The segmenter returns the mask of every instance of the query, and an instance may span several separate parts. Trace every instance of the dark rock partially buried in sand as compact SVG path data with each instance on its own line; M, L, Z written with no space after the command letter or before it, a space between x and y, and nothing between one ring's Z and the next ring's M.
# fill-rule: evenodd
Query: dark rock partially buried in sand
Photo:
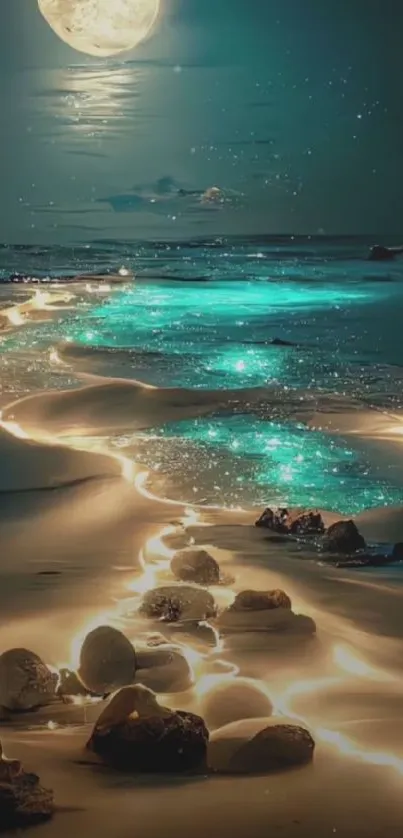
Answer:
M255 524L258 527L263 527L282 535L307 536L318 535L322 535L325 530L324 522L319 511L290 510L286 508L282 508L275 510L267 507Z
M90 692L96 695L104 695L112 692L123 686L133 683L136 672L136 658L134 648L124 634L116 629L106 626L102 626L89 633L85 639L81 649L78 676L84 687Z
M48 704L55 700L55 696L58 679L58 675L51 672L38 655L26 649L18 648L4 652L0 657L0 705L11 711L19 712L28 711Z
M222 773L235 774L265 774L307 764L313 760L315 743L307 729L281 718L263 719L242 720L218 729L212 734L208 749L208 765L211 770Z
M363 537L359 532L353 520L347 521L340 521L330 526L327 530L322 544L322 548L325 552L351 554L359 550L365 550L366 543Z
M142 616L167 622L194 621L201 621L214 616L216 612L215 600L210 593L200 588L187 585L173 585L171 586L164 586L148 591L144 596L139 611Z
M22 829L50 819L54 813L53 792L42 787L37 775L25 772L18 760L6 760L3 756L1 742L0 744L0 832L13 829Z
M116 694L99 718L87 746L108 764L117 769L138 773L178 773L202 769L205 765L208 738L209 734L203 719L192 713L181 711L173 711L160 706L153 692L142 686L126 687Z
M202 585L218 585L220 581L220 569L218 564L214 558L206 551L202 549L189 549L178 551L170 563L171 570L175 577L180 580L186 582L191 582Z
M149 648L137 649L136 656L137 660L136 683L142 684L156 692L165 694L185 691L191 687L194 682L194 676L191 668L183 653L177 646L164 645L157 648Z

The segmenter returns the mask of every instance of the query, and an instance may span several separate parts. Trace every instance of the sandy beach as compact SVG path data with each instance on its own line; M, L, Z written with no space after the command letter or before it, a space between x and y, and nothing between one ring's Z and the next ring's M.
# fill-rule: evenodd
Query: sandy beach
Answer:
M1 193L0 256L0 837L72 838L403 838L403 271L401 105L403 4L385 0L270 0L0 0Z
M137 382L81 379L80 386L3 402L0 442L1 477L0 548L0 651L22 646L34 650L50 667L73 666L85 635L99 624L120 628L135 645L145 628L135 611L139 595L169 577L167 561L174 553L168 538L190 539L213 555L231 582L215 593L223 605L244 589L284 589L291 598L294 612L313 618L318 633L309 639L260 636L256 646L223 647L212 655L185 635L178 639L195 655L195 685L185 693L162 696L168 707L202 712L206 677L220 682L242 676L252 678L269 693L275 713L307 725L317 744L312 765L261 777L212 776L159 778L122 775L94 762L84 747L104 702L58 703L27 714L9 715L1 722L0 735L6 755L38 773L43 784L55 790L56 813L52 821L32 830L37 836L83 834L96 828L97 834L128 838L140 825L143 838L162 830L166 836L217 835L239 838L247 834L260 838L270 832L287 836L400 836L403 823L401 788L403 773L403 741L401 660L403 636L401 618L402 596L399 565L374 572L336 569L320 562L311 551L269 541L267 530L255 528L256 510L201 509L154 496L152 475L140 464L107 450L104 439L112 428L133 429L155 425L159 417L197 416L223 406L229 410L241 399L263 398L262 391L217 394L152 388ZM385 451L399 453L398 432L389 431L391 419L375 413L335 412L326 419L345 431L376 438L378 448L386 435ZM374 542L403 541L403 509L386 508L364 513L355 520L364 537ZM211 675L211 658L223 660L223 675ZM327 525L341 516L335 513L325 516Z

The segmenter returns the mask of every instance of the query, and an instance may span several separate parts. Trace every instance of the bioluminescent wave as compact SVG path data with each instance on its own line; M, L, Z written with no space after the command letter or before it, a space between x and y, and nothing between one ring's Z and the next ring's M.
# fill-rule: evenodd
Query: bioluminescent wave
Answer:
M34 349L43 349L34 362L37 368L51 358L52 388L78 383L75 374L94 373L112 378L134 378L159 386L220 390L250 387L283 387L281 405L250 409L239 408L238 415L216 415L152 429L139 437L117 435L109 440L113 447L130 448L148 464L185 488L187 499L230 506L269 501L301 505L322 505L351 515L369 507L398 504L403 500L403 483L396 468L381 471L355 443L355 439L309 426L317 397L329 399L324 412L367 408L400 409L403 389L403 351L400 339L400 306L403 301L403 273L400 263L379 266L363 261L359 242L240 240L216 242L143 245L110 244L75 252L74 272L125 263L135 274L135 281L109 293L76 294L73 310L60 310L58 318L29 324L3 335L0 349L10 360ZM52 265L51 275L57 274L55 253L30 252L41 276L47 263ZM10 266L19 267L23 255L9 252ZM66 272L66 252L58 254Z

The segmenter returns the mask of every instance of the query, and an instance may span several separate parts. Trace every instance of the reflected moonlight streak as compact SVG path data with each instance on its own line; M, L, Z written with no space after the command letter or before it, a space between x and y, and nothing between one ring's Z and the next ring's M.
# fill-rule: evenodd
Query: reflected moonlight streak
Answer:
M160 0L38 0L38 5L42 15L57 35L71 47L86 54L101 57L108 57L134 48L148 36L157 18L160 8Z

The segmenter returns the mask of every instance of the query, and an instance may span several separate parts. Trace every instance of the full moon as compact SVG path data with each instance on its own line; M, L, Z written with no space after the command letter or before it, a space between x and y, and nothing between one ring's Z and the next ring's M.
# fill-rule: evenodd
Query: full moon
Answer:
M39 10L50 26L61 39L74 49L92 56L107 57L132 49L148 36L157 18L160 8L160 0L38 0Z

